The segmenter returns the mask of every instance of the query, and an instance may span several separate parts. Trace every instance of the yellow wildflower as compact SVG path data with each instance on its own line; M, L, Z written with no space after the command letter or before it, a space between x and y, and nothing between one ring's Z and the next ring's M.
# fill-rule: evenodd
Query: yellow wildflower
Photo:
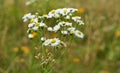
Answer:
M33 32L32 34L34 38L35 37L37 36L37 32Z
M22 46L21 49L24 53L25 54L29 54L30 52L30 51L29 47L25 46Z
M78 8L78 13L80 14L84 13L84 8Z
M37 22L35 25L38 26L41 24Z
M31 19L30 21L31 23L34 22L34 19Z
M116 31L116 34L115 32L116 37L120 37L120 31Z
M79 58L75 58L74 57L73 62L77 63L81 61L80 60Z
M51 12L52 14L55 13L55 10L52 10Z

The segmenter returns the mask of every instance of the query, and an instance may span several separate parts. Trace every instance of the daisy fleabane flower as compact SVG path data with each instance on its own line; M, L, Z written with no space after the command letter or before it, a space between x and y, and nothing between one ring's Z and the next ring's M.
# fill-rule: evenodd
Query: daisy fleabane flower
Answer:
M33 15L30 13L26 14L22 17L22 18L24 22L29 21L27 20L31 19L35 18L35 15Z
M82 21L80 16L75 16L71 18L73 19L72 20L78 24L79 25L84 25L84 22Z
M41 37L41 41L45 42L44 41L47 39L45 37Z
M69 32L65 30L60 32L63 33L61 34L67 35L68 33Z
M60 38L55 38L51 39L46 39L43 43L44 46L57 46L62 42L58 39Z
M46 17L49 18L59 18L61 16L66 16L67 19L71 18L68 16L73 15L71 14L79 10L72 8L60 8L62 9L51 10Z
M83 38L84 36L84 35L81 31L77 30L74 31L75 36L77 36L79 38Z
M67 22L62 21L58 23L58 25L63 26L72 26L72 23L68 22Z

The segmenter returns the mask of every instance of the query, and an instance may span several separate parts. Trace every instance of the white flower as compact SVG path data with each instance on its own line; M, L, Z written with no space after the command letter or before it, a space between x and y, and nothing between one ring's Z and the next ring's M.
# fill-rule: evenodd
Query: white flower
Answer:
M77 16L73 17L72 18L73 22L74 21L79 25L84 25L84 23L81 19L80 21L81 17Z
M30 28L34 26L35 24L36 23L31 23L29 24L28 25L29 29Z
M51 13L50 11L47 17L48 18L53 18L51 17L58 18L61 16L59 14L54 11L56 10L52 10Z
M69 17L67 14L66 19L70 19L70 15Z
M75 28L73 27L68 28L66 29L71 33L69 34L74 34L75 30Z
M76 11L77 11L77 9L71 8L63 8L61 9L51 10L48 14L47 18L54 18L52 17L57 18L59 18L62 14L62 16L66 16L66 19L70 19L69 15L70 17L72 14L73 13Z
M71 27L66 29L69 31L75 31L75 28L73 27Z
M41 41L45 41L47 39L45 37L41 37Z
M78 38L83 38L84 36L84 35L81 31L77 30L75 32L75 36L80 37Z
M32 29L36 31L36 29L37 31L39 27L38 26L34 26Z
M66 15L71 11L69 9L65 8L64 8L60 11L60 15L61 13L64 17Z
M68 34L68 31L61 31L62 34Z
M53 31L53 28L52 27L48 27L47 30L49 31Z
M48 39L44 41L43 45L45 46L49 46L51 42L51 41L52 40Z
M50 39L50 46L58 46L60 44L60 40L57 38L52 38L54 39Z
M73 17L72 16L72 20L76 21L81 19L81 17L77 16Z
M60 29L60 26L59 25L55 25L53 28L53 31L56 32Z
M72 26L72 23L66 22L65 25L68 26Z
M84 25L84 22L80 20L77 21L78 25Z
M48 39L44 41L43 45L46 46L58 46L61 42L58 38L54 38L52 39Z
M33 38L34 36L32 34L28 34L28 38Z
M29 14L26 14L22 17L23 21L24 22L25 22L30 19L32 19L36 16L35 15L31 15L31 13L27 13Z
M34 19L33 20L34 23L38 23L38 18L36 18Z
M61 26L72 26L72 23L61 21L63 22L59 22L58 25Z
M46 27L48 26L44 23L42 22L41 21L39 26L42 27Z

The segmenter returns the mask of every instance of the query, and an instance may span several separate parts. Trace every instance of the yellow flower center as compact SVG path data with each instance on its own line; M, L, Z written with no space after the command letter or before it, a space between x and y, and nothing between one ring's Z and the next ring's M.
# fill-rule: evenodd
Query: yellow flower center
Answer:
M79 36L81 33L82 32L78 32Z
M65 13L68 11L65 9L64 12Z
M30 22L34 22L34 19L31 19Z
M78 18L78 16L75 16L75 18Z
M54 43L57 41L54 39L53 38L51 42Z
M120 31L116 31L116 34L115 32L116 37L120 37Z
M55 10L50 11L53 13L51 14L55 13Z
M37 23L34 25L38 26L41 24Z
M49 15L45 14L42 16L46 17Z

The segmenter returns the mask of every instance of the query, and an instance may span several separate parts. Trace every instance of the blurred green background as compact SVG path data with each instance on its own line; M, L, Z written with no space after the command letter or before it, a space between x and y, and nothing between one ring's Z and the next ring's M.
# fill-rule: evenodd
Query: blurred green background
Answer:
M60 8L69 7L78 8L80 14L85 23L84 30L85 38L80 40L76 39L74 41L70 46L71 46L70 50L68 54L68 57L65 58L68 60L63 61L60 68L56 66L53 73L120 73L120 8L119 10L120 4L120 0L37 0L37 1L30 4L31 5L26 5L27 0L0 0L0 73L40 73L39 70L36 65L37 63L33 66L32 61L34 61L34 47L39 46L39 44L33 44L32 41L27 38L27 34L26 32L27 28L27 24L23 23L22 18L24 14L31 12L31 13L35 13L37 12L41 14L45 14L49 12L50 10ZM32 65L33 67L31 68Z

